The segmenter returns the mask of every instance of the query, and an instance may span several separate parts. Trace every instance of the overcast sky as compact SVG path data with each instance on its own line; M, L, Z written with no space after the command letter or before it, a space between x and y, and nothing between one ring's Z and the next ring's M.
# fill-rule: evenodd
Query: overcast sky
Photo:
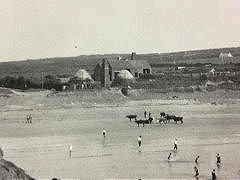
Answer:
M20 60L29 59L66 56L74 56L85 54L128 53L134 51L138 53L157 53L196 49L240 46L240 0L0 0L0 61Z

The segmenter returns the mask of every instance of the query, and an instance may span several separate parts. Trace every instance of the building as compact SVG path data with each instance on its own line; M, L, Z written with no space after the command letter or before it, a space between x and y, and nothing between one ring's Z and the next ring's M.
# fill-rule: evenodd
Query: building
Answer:
M221 52L219 56L220 59L225 58L229 58L233 57L231 53L230 52L226 53Z
M151 67L147 61L143 60L135 60L134 58L136 57L136 53L132 53L131 60L125 59L103 59L102 62L97 64L94 70L94 80L96 81L100 81L102 85L102 86L107 87L105 86L110 86L121 70L127 70L136 78L140 78L138 77L142 74L151 74Z

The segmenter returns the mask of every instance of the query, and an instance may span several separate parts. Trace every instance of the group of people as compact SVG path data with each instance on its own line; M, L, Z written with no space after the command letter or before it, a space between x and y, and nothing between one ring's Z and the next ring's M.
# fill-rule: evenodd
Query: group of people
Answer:
M217 153L216 158L217 159L216 163L218 168L220 167L221 162L221 158L219 154L220 153ZM194 169L195 173L195 177L198 178L199 176L199 172L197 167L195 165ZM216 173L214 168L212 171L212 180L216 180ZM197 156L195 160L195 163L198 164L198 162L199 156Z
M144 118L147 118L147 111L144 111ZM148 115L149 119L151 116L151 112L149 112Z
M220 167L221 162L221 158L218 152L216 156L217 160L217 167ZM177 139L175 139L174 144L173 150L176 154L178 148L177 143ZM194 168L195 175L194 175L198 180L199 174L199 172L197 166L196 166ZM215 169L213 169L212 172L212 180L216 180L216 176ZM200 157L199 154L195 159L195 161L196 165L198 165L198 161ZM168 161L170 161L172 153L170 152L169 156L168 157Z
M28 115L27 115L26 119L26 123L32 123L32 115L30 114Z
M175 138L173 146L173 151L176 155L178 148L178 140L179 139ZM138 144L139 152L141 152L142 140L142 136L140 136L142 135L138 136L137 140ZM221 162L221 158L219 154L219 152L216 156L217 160L217 167L220 167ZM198 180L199 174L199 172L197 166L195 166L194 165L194 169L195 175L194 175ZM213 169L212 172L212 180L216 180L216 176L215 169ZM69 155L70 159L72 155L72 148L73 150L72 143L69 147ZM104 128L102 132L103 138L107 137L106 136L106 131ZM195 161L196 165L198 165L198 161L200 157L199 154L195 159ZM167 159L168 159L169 162L171 159L172 152L170 152L170 153Z

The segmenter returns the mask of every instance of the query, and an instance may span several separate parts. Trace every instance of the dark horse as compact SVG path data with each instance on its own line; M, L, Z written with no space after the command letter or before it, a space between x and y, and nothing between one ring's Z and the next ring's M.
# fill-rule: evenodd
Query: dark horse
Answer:
M151 118L150 116L149 119L145 120L135 120L135 121L138 125L139 128L139 124L143 124L143 128L145 124L151 124L153 120L152 116Z

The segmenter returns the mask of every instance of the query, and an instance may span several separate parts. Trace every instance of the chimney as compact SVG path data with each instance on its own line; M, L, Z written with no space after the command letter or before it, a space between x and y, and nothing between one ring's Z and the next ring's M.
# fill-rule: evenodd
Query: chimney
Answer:
M131 56L131 60L136 60L136 52L132 52Z

